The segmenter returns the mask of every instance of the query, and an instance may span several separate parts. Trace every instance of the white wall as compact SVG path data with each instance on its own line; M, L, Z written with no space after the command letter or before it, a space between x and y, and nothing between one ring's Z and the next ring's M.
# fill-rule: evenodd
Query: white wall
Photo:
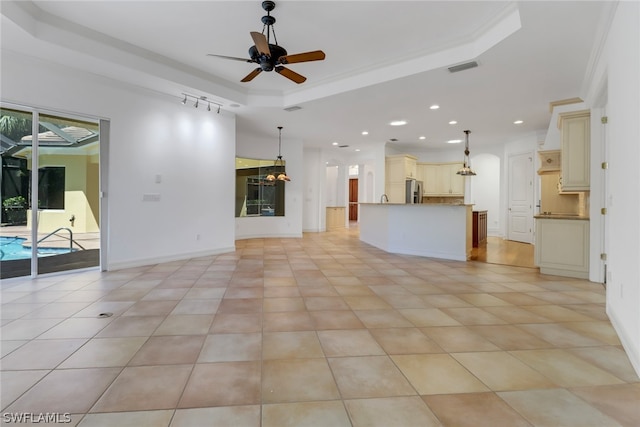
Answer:
M605 238L608 248L607 312L636 371L640 373L640 185L640 119L640 6L639 2L619 2L597 68L606 81L607 88L608 144L609 150L608 211L610 227ZM597 94L600 90L597 72L589 92Z
M469 178L471 186L471 203L474 204L473 209L478 211L487 210L487 234L491 236L500 236L502 211L500 209L501 181L500 182L501 158L493 154L480 154L471 158L471 163L477 175Z
M316 232L325 230L324 225L325 208L323 201L324 180L326 172L324 163L322 161L322 150L315 148L306 148L303 150L304 164L304 173L303 192L304 196L302 226L304 232Z
M181 105L179 97L159 95L104 78L41 60L31 58L2 50L2 101L34 107L110 120L109 159L100 159L107 167L108 180L102 189L106 191L108 211L100 216L109 222L107 264L103 268L114 269L230 251L234 249L233 220L233 185L221 185L225 178L234 175L235 132L235 116L225 111L219 115ZM142 202L144 193L161 194L158 202ZM155 183L155 175L161 175L161 183Z
M281 153L286 165L287 175L291 177L291 181L285 183L285 215L281 217L247 217L235 218L235 239L274 237L302 237L303 204L304 198L303 193L305 178L305 168L303 160L302 142L287 139L285 127L282 133ZM258 159L276 159L278 152L278 131L276 123L272 137L259 136L244 134L239 131L237 135L236 146L237 156Z

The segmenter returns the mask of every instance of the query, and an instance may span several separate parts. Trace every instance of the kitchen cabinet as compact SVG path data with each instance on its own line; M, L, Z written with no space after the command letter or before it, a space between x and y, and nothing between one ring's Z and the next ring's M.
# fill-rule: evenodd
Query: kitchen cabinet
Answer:
M589 110L580 111L560 114L558 120L558 125L561 135L561 147L562 151L561 166L562 191L590 191L590 115Z
M328 230L340 228L345 228L345 207L326 207L326 229Z
M460 197L464 196L464 177L455 173L464 165L461 163L425 163L423 166L423 180L424 184L423 188L424 196L445 196Z
M540 166L537 172L540 175L551 173L559 173L561 169L561 150L548 150L546 151L539 151L538 153L540 161Z
M385 191L390 203L405 203L406 179L416 179L417 173L417 158L409 155L396 155L386 157L385 162Z
M542 218L536 216L535 263L540 269L540 273L569 277L587 279L589 275L589 220L582 218L571 219L571 216L560 218L551 216Z

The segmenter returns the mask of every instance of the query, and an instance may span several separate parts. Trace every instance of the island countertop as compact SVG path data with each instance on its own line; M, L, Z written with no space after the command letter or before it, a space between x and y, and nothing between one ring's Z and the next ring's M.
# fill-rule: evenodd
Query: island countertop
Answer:
M425 206L473 206L473 204L448 203L419 203L415 204L399 203L392 203L388 202L380 203L379 202L375 203L364 203L360 202L359 205L381 205L404 206L412 206L416 207Z
M360 210L360 240L388 252L445 259L465 261L470 258L472 245L472 205L450 204L444 203L428 204L370 203L362 203Z

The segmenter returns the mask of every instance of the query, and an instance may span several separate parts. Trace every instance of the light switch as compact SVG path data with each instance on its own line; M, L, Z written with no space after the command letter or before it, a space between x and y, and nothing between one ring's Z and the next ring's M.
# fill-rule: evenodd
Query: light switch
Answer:
M159 184L160 182L161 184L162 178L161 174L156 174L155 177L155 183Z

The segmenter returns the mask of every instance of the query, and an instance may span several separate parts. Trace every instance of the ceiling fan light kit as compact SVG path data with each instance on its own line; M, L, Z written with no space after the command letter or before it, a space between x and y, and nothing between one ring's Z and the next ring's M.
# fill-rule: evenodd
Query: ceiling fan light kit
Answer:
M259 73L274 71L294 82L301 85L307 78L283 66L288 64L324 60L325 56L324 52L319 50L289 55L285 48L278 44L274 28L276 20L270 13L275 7L275 2L271 1L262 1L262 8L268 13L260 19L263 25L262 33L250 32L254 45L249 48L249 59L212 54L207 54L210 56L239 61L258 64L259 66L242 79L241 82L249 82L255 78ZM273 37L273 44L270 42Z

